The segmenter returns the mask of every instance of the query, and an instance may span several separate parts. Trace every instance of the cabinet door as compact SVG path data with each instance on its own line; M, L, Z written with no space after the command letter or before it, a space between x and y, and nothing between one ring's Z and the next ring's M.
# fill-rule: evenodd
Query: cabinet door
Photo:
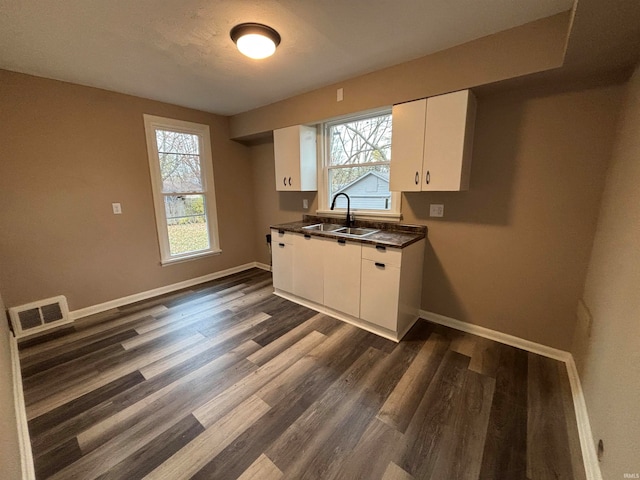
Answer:
M361 244L344 241L340 243L335 240L326 240L324 244L324 305L331 308L355 317L359 317L360 305Z
M362 259L362 275L360 316L363 320L393 331L397 330L400 274L400 268L371 260Z
M427 191L455 191L468 189L475 113L475 100L469 89L440 96L432 97L427 99L422 190Z
M317 191L316 137L316 128L302 125L297 125L280 129L274 130L275 185L277 191Z
M286 191L295 190L294 185L299 185L300 138L299 128L296 126L274 130L275 180L276 190L281 191Z
M273 285L275 289L282 290L286 292L293 293L293 245L274 239L272 245L272 269Z
M420 191L422 178L423 158L425 131L425 124L427 100L423 99L393 106L392 115L392 145L391 152L390 191Z
M309 235L294 235L294 242L293 269L293 293L298 296L310 300L319 304L323 304L323 240Z

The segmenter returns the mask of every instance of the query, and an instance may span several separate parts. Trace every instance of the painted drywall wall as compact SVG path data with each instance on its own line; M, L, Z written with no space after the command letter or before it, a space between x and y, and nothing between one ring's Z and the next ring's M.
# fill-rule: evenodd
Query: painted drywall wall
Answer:
M618 114L622 91L620 86L565 90L560 85L546 88L518 90L479 98L470 185L468 192L441 192L404 194L402 208L404 222L426 224L429 228L429 240L425 257L422 304L423 309L564 350L570 349L577 304L583 285ZM443 220L429 219L430 203L444 203L445 213Z
M254 261L253 195L250 187L252 174L247 148L229 139L228 118L121 94L0 70L0 227L2 231L0 238L0 287L8 307L55 295L66 294L71 310L78 309ZM161 267L153 206L143 120L144 113L206 124L210 127L222 255ZM122 203L122 215L112 214L111 202Z
M615 86L584 89L572 85L568 91L560 86L538 90L522 89L493 94L479 99L470 188L468 192L430 192L402 194L403 222L428 225L429 231L425 258L422 303L423 309L565 350L570 348L577 302L581 294L609 157L623 88ZM300 219L299 197L289 200L273 188L273 145L252 146L258 226L264 230L270 223ZM444 203L446 216L441 220L429 219L429 203Z
M269 265L271 260L265 235L270 232L270 225L298 220L306 213L314 214L317 209L317 192L278 192L275 188L275 170L274 147L272 142L267 142L262 144L251 147L251 153L253 188L255 199L256 242L255 247L257 261ZM303 199L308 199L309 209L303 208Z
M246 138L290 125L318 122L329 118L463 89L556 68L562 65L566 41L571 19L571 12L566 12L532 22L408 62L353 78L236 115L231 117L231 138ZM343 88L344 101L336 102L336 88Z
M0 470L2 477L8 480L17 480L21 478L21 466L19 441L15 411L13 384L13 373L9 342L10 335L2 296L0 296Z
M604 454L600 466L605 479L624 478L624 474L640 475L640 351L638 344L640 337L640 219L640 97L640 65L629 84L609 170L584 290L583 299L592 317L589 337L589 325L580 323L576 328L573 351L580 375L595 443L601 438L604 443Z

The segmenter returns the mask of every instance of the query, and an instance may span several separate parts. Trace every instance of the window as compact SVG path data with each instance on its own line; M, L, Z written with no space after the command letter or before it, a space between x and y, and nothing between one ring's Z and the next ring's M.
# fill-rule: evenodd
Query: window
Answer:
M148 153L162 265L214 253L220 253L219 246L209 126L153 116L144 115Z
M389 191L389 178L391 155L391 147L392 117L389 111L328 122L324 125L323 179L325 184L321 191L321 210L330 208L331 202L338 193L345 193L350 197L351 209L356 211L360 215L387 216L399 216L399 195ZM346 209L348 203L343 195L336 198L336 208Z

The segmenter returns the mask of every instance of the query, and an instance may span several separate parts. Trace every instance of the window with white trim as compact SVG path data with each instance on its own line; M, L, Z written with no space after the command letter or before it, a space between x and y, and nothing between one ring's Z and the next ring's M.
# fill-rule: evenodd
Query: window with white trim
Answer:
M220 252L218 234L211 147L209 127L205 125L148 115L144 114L144 118L157 228L161 255L161 263L165 264L186 260Z
M390 111L386 110L327 122L323 125L324 151L322 158L323 184L321 188L319 211L327 213L335 196L345 192L350 198L351 210L361 216L400 217L400 194L389 191L389 178L391 155L392 116ZM338 211L346 211L347 203L346 198L342 195L337 197L335 206Z

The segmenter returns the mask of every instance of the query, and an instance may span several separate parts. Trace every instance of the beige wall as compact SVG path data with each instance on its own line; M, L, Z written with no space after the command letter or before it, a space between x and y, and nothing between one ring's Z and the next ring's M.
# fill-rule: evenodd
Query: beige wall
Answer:
M592 314L591 337L587 328L576 328L574 348L595 442L603 438L605 451L601 465L603 477L607 479L623 478L624 473L640 474L640 294L640 136L640 65L630 82L604 194L583 296L584 302Z
M21 478L21 466L19 446L19 441L15 411L13 385L13 373L9 342L10 334L5 313L5 306L0 295L0 471L5 480L16 480Z
M479 98L470 191L460 192L403 194L402 206L403 222L425 224L430 228L424 267L423 309L565 350L570 347L577 301L581 294L614 132L614 125L621 98L622 87L611 86L591 89L519 90ZM259 242L263 242L263 230L271 223L301 218L301 194L276 193L273 184L273 145L252 146ZM428 218L429 203L445 203L445 218L439 222ZM266 258L262 247L260 259Z
M522 90L479 98L470 187L469 192L405 194L403 200L404 221L427 224L429 228L429 243L425 262L422 306L427 310L565 350L570 348L576 307L582 289L614 132L614 128L622 91L620 86L579 91L545 90ZM441 221L429 220L429 203L445 203L445 218Z
M231 117L231 134L233 138L249 137L290 125L312 123L341 115L385 106L503 80L556 68L562 65L571 16L570 11L559 14L488 36L408 62L356 77ZM336 88L343 88L344 101L336 102Z
M247 148L229 140L228 118L139 98L71 84L4 71L0 71L0 225L2 232L0 239L0 286L8 307L59 294L66 295L72 310L81 308L254 261L253 193L250 187L252 175ZM202 123L210 125L222 255L161 267L153 207L142 113ZM123 215L112 215L111 202L122 202Z

